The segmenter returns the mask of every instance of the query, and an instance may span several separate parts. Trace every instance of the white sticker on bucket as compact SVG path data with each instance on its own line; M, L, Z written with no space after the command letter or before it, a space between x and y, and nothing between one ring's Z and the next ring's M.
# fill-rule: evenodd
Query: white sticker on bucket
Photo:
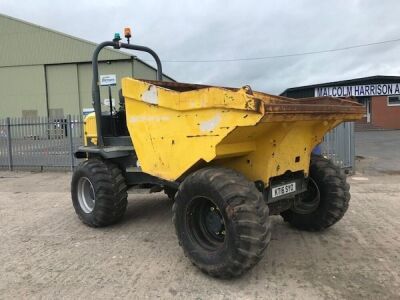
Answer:
M219 124L221 120L221 115L217 114L216 116L209 120L201 122L200 125L200 130L203 132L208 132L214 130Z
M150 85L149 89L143 93L142 98L143 101L147 103L156 105L158 104L158 100L157 89L154 85Z

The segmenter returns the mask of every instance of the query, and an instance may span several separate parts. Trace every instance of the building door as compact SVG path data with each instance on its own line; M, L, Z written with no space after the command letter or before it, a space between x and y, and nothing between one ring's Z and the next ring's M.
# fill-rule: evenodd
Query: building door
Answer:
M48 98L48 105L49 117L62 117L61 114L80 115L79 92L77 70L77 66L74 64L64 64L62 65L46 65L47 90Z
M365 105L366 107L366 111L367 123L371 123L371 98L369 97L366 101Z
M359 97L358 100L359 103L362 104L365 108L365 113L364 117L366 118L366 122L369 123L371 123L371 117L372 113L371 106L371 97Z

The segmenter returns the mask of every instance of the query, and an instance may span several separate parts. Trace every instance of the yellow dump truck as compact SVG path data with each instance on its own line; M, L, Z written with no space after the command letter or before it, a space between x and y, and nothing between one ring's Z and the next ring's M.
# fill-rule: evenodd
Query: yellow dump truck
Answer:
M291 99L254 91L248 86L232 88L162 81L161 62L154 51L146 47L124 43L117 38L97 46L93 56L93 101L95 112L85 119L85 145L76 152L76 157L85 159L76 169L73 175L71 188L73 205L78 216L86 224L93 227L103 227L117 222L123 217L127 204L127 189L131 187L146 189L150 192L164 191L173 202L173 220L179 242L188 258L203 271L215 277L237 277L252 267L261 259L270 240L269 215L279 214L294 227L306 230L323 230L340 220L348 208L350 197L348 184L340 169L324 157L311 154L313 148L321 142L325 133L342 122L360 119L363 115L363 107L349 100L333 98ZM108 46L148 52L156 59L158 81L123 78L118 111L112 109L107 113L101 111L99 86L98 55L101 49Z

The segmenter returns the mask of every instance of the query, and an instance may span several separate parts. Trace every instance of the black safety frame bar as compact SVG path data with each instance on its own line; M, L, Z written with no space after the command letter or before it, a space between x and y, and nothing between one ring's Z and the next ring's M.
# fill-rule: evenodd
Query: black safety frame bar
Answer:
M99 74L98 61L98 57L101 50L106 47L113 47L114 49L118 49L122 48L127 49L138 51L145 52L151 55L155 60L157 67L157 80L162 82L162 67L161 62L156 52L151 49L147 47L138 45L123 43L119 41L107 41L103 42L97 46L93 54L92 61L93 74L92 87L92 104L94 108L96 117L97 141L97 146L101 148L104 147L103 128L101 113L102 113L101 108Z

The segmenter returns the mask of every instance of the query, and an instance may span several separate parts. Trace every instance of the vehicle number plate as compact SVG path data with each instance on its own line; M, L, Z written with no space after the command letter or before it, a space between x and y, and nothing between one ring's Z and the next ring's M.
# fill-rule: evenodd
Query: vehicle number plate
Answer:
M296 191L296 183L294 182L280 186L272 188L272 198L275 198L283 195L292 193Z

